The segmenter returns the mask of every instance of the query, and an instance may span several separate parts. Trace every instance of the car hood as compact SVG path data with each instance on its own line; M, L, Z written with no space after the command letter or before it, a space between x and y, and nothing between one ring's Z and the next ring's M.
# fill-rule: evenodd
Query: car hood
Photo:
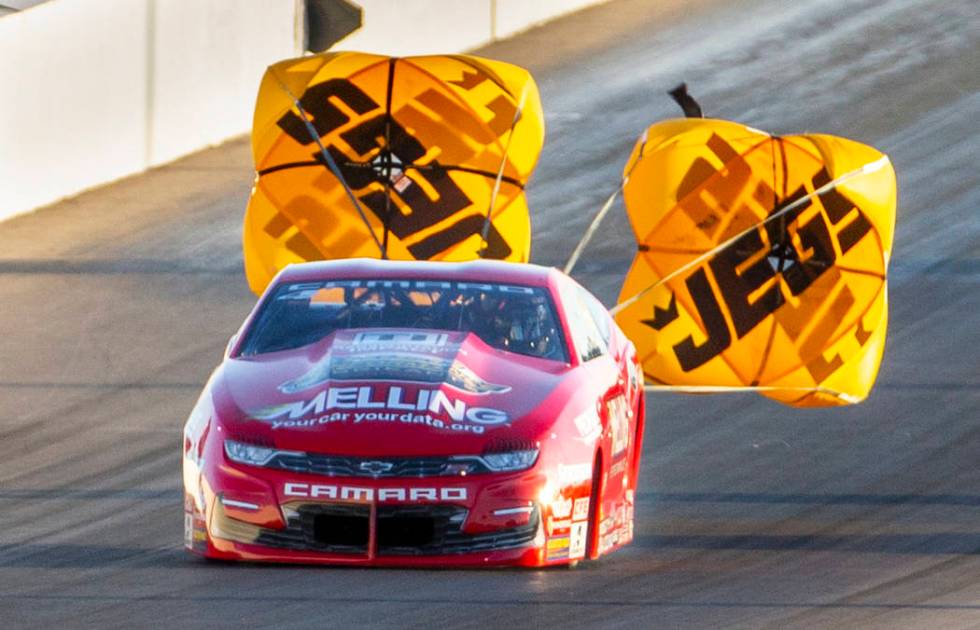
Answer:
M527 444L550 426L557 414L546 401L555 394L570 366L491 348L474 335L468 333L390 329L341 330L316 343L301 348L254 357L227 359L215 390L215 400L229 437L271 445L284 449L362 456L399 456L479 453L508 444Z

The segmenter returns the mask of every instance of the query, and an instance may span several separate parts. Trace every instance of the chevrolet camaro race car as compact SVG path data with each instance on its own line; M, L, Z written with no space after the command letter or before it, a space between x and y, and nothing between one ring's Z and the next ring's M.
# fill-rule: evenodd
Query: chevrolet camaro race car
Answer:
M644 399L635 350L598 300L567 276L552 268L492 261L448 263L356 259L288 266L272 281L232 342L185 424L183 446L186 548L209 558L288 562L384 565L554 565L597 557L632 540L634 500L644 422Z

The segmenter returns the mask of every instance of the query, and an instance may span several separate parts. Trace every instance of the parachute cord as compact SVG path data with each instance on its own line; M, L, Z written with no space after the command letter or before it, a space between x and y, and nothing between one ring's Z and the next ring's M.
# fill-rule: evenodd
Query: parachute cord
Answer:
M526 100L528 89L528 82L525 82L522 89L510 128L510 132L507 139L496 176L488 209L481 232L482 246L478 254L479 258L483 259L489 248L489 244L488 240L490 227L492 223L492 216L498 194L503 176L508 154L510 149L516 125L520 119Z
M649 292L665 284L692 269L721 251L729 247L743 237L759 227L779 218L794 210L813 199L826 193L852 178L878 171L891 162L887 156L883 156L877 160L850 171L827 183L814 191L800 197L786 206L771 214L765 219L742 231L715 247L700 255L669 273L653 284L641 290L629 298L618 304L609 311L611 315L615 315L636 302Z
M391 123L392 119L391 108L395 67L397 59L393 57L389 59L389 68L387 84L385 126L384 168L385 172L385 207L383 240L382 249L382 258L387 259L387 251L390 229L391 211L391 170L392 162L391 139Z
M819 386L814 387L764 386L724 386L702 385L644 385L644 391L649 392L711 393L761 392L787 392L818 393L833 396L841 400L853 404L861 401L860 399L845 393Z
M566 275L570 274L582 253L587 245L591 240L605 216L611 208L614 201L618 194L624 190L632 173L632 167L623 177L619 187L613 192L600 209L576 246L564 267L563 271ZM637 156L642 156L648 139L648 130L644 130L639 139L640 148L636 151ZM633 168L639 163L638 159Z
M271 72L280 87L290 98L297 109L310 136L316 144L329 170L340 182L376 245L382 258L387 258L385 249L372 228L360 203L344 178L337 164L321 142L319 135L310 120L308 115L298 99L292 93L274 69L270 67Z
M628 177L624 177L619 186L608 198L594 218L573 251L565 265L563 271L566 275L570 274L588 243L589 243L610 209L619 193L624 189L628 181Z
M778 207L779 199L777 188L777 152L779 156L779 162L783 166L782 191L783 199L788 196L787 187L786 158L785 153L781 148L782 138L773 134L767 134L770 140L772 168L772 199L774 208ZM771 354L778 326L774 319L770 325L765 346L754 377L752 383L758 383L767 367ZM779 254L776 267L777 272L782 273L787 259L787 232L786 217L780 217L778 236ZM782 293L777 293L778 299L783 300ZM770 242L771 247L774 242ZM770 238L773 240L770 232Z

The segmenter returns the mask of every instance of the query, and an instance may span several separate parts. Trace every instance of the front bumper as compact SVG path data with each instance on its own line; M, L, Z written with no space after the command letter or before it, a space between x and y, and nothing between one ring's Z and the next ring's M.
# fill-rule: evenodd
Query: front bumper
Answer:
M311 558L327 562L378 564L485 564L518 560L529 550L533 552L543 544L543 533L537 508L530 514L527 524L476 533L466 533L463 528L467 515L466 508L453 505L381 505L373 503L292 502L281 505L286 524L281 528L260 527L230 517L218 498L212 509L209 531L213 549L210 555L256 560L304 561ZM537 553L531 553L529 560L537 565Z
M314 477L225 463L210 470L211 483L199 476L199 500L189 493L185 502L185 541L192 552L212 558L253 561L388 566L479 566L500 565L539 566L572 561L569 545L549 539L548 506L536 502L544 477L539 473L442 478L366 480L362 478L347 480L361 491L352 499L344 494L345 479ZM405 493L389 491L395 482ZM425 500L410 500L421 495Z

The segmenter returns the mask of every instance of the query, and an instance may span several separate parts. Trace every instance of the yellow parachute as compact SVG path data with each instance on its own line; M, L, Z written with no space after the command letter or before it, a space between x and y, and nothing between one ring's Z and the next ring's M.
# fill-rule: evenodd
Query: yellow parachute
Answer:
M694 391L752 389L792 406L807 407L849 404L865 399L876 378L884 347L887 318L887 267L892 246L896 205L896 179L888 158L874 148L846 139L818 134L775 136L730 121L694 118L662 121L649 127L634 148L624 171L623 199L640 247L614 310L618 323L635 343L648 381Z
M530 224L524 189L537 161L544 139L544 122L537 88L529 72L511 64L465 55L446 55L397 58L359 53L329 53L282 61L269 67L260 86L253 124L252 147L257 177L245 216L243 247L247 279L252 290L259 294L279 269L292 262L362 256L456 261L485 257L525 262L529 258Z

